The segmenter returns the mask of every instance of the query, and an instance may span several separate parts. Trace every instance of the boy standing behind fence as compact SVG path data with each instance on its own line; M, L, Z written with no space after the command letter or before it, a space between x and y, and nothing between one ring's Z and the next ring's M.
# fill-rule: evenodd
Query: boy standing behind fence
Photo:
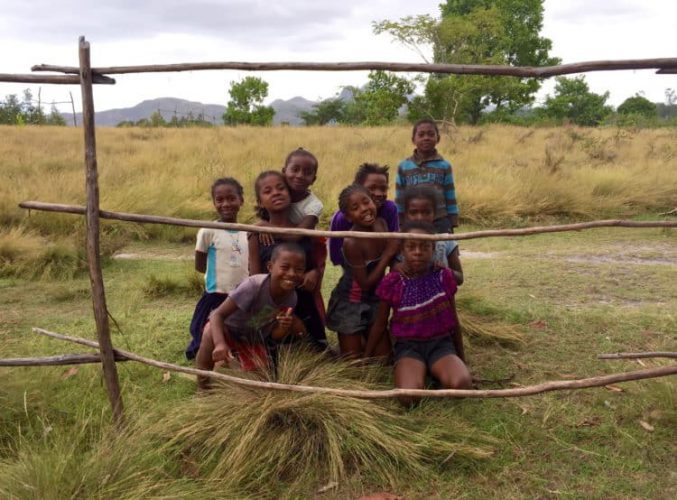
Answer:
M412 141L416 147L412 156L399 163L396 179L396 201L401 223L403 218L404 210L403 198L405 189L414 186L429 186L435 189L437 196L434 225L437 233L450 233L458 224L458 212L453 174L451 164L447 161L437 152L436 147L440 139L439 130L434 120L428 119L421 119L413 126Z

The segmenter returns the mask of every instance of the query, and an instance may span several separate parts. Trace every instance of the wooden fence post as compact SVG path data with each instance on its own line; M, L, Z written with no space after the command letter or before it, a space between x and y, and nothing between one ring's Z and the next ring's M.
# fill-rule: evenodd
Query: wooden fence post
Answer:
M83 106L82 111L82 119L84 132L86 179L87 205L86 217L87 225L87 252L94 313L104 378L115 422L120 427L123 423L123 405L111 339L100 259L99 230L100 223L99 214L99 194L96 152L94 108L92 77L90 57L90 46L84 37L80 37L79 42L80 79Z

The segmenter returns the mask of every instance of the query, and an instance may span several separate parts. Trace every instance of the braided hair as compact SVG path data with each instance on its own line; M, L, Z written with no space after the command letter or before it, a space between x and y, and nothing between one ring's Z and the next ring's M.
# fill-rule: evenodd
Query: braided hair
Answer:
M348 201L351 195L358 192L362 192L371 197L369 192L363 185L354 183L344 188L339 195L338 200L338 206L340 211L345 215L348 210Z

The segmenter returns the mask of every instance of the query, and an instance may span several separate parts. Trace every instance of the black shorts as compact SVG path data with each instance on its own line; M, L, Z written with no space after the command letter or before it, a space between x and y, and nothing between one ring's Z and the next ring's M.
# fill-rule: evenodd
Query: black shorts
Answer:
M394 361L395 365L401 358L412 358L421 361L429 369L440 359L448 355L457 355L450 335L445 336L429 340L395 340L394 351Z

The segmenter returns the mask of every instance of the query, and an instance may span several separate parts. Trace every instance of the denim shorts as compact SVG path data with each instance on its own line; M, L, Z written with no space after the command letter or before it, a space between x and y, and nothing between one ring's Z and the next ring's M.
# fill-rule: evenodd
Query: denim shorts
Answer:
M417 340L395 339L394 352L394 364L403 358L411 358L419 360L426 365L429 370L439 359L449 355L455 355L456 353L450 334L445 336L427 340Z

